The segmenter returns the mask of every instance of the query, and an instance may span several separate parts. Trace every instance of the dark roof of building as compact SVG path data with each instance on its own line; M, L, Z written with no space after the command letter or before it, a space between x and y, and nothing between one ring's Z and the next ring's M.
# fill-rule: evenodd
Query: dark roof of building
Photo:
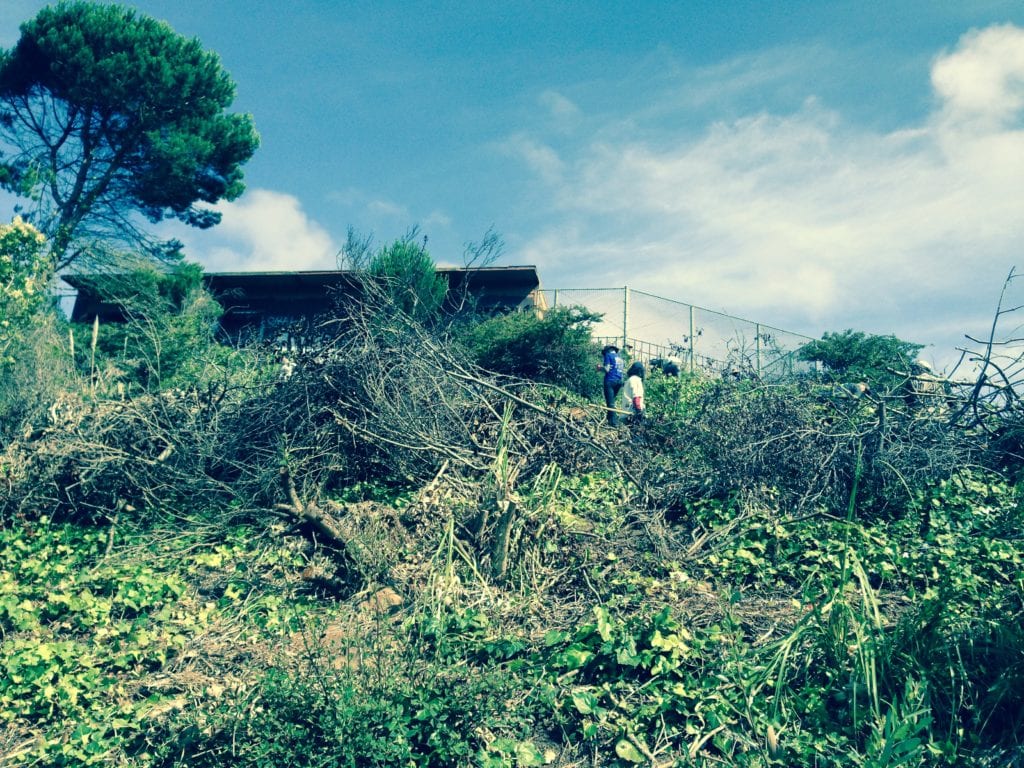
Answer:
M321 270L315 271L232 272L212 272L203 274L204 284L225 308L228 318L232 315L282 315L309 316L329 311L334 304L336 292L351 291L355 285L355 273L345 270ZM479 308L484 311L507 310L534 303L540 282L535 265L520 266L468 268L438 268L438 273L448 278L450 295L464 293L475 300ZM99 298L90 275L67 275L64 280L78 290L71 318L74 322L90 321L97 316L104 320L120 320L120 308Z

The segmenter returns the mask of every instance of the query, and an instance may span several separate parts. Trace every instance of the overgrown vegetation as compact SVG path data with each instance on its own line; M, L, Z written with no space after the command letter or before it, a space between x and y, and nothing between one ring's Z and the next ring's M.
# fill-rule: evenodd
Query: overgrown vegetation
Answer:
M54 350L59 343L57 336L62 329L49 305L48 287L53 274L53 261L45 251L45 238L35 228L16 217L10 225L0 225L0 444L4 444L18 433L24 423L32 420L50 406L65 383L69 367L65 357ZM40 371L46 371L47 375L39 376Z
M45 237L33 227L17 216L10 225L0 225L0 365L7 366L16 361L11 349L18 341L19 335L27 331L46 300L47 289L53 270L52 262L44 253Z
M1023 355L1007 358L994 330L1011 309L998 308L991 338L980 343L978 380L909 399L901 362L917 345L847 334L823 340L850 353L829 358L830 379L773 382L650 374L646 420L626 428L606 426L588 314L578 308L490 317L447 314L423 247L409 238L368 257L359 290L319 327L318 343L283 362L278 348L224 348L215 337L219 312L193 266L98 276L120 319L68 328L37 290L50 271L37 232L17 221L0 232L3 361L0 391L0 753L4 765L267 766L781 766L1014 765L1024 761L1019 735L1024 715L1024 598L1018 373ZM870 390L841 387L847 374L872 376Z
M23 414L4 444L0 600L0 751L9 765L336 765L340 766L1005 765L1020 759L1023 599L1020 495L985 430L959 424L955 402L939 410L913 409L901 398L843 397L827 385L650 376L648 420L635 430L605 427L602 407L563 373L596 365L584 318L571 312L484 320L477 325L421 324L375 279L325 333L328 342L283 371L269 349L222 350L207 333L213 318L194 274L142 278L122 295L127 324L77 330L51 349L71 371L46 406L13 406L20 393L5 389L5 412ZM544 342L561 376L525 376ZM508 365L486 364L485 349L506 349ZM38 364L22 349L19 365Z
M137 391L152 392L205 386L207 375L216 358L229 354L216 343L217 324L223 310L201 286L201 269L196 264L182 263L165 272L146 266L123 274L92 276L93 289L102 300L118 307L125 321L73 326L75 364L94 381L127 392Z
M17 150L0 168L0 186L34 196L52 240L18 220L0 229L0 762L5 766L485 766L742 766L1003 766L1024 764L1024 566L1022 467L1024 355L1012 321L1022 305L1003 294L989 336L966 353L975 377L956 386L909 369L917 344L847 330L806 346L800 354L825 366L824 376L777 382L649 375L646 420L621 428L607 426L588 312L575 308L481 318L440 279L416 231L378 251L351 234L344 255L359 282L331 317L318 319L315 348L222 347L216 333L220 313L193 266L93 276L120 317L69 328L40 290L62 264L110 264L116 243L144 241L129 212L209 226L217 216L193 204L234 198L256 140L249 117L224 114L234 89L210 53L123 9L71 1L40 13L15 50L0 55L0 137ZM89 52L142 39L186 55L164 74L204 68L202 113L179 115L180 92L164 82L139 83L129 63L64 72L37 66L63 51ZM466 265L481 265L501 250L490 230L480 245L467 244ZM77 186L65 148L88 168L92 149L107 158ZM36 151L50 126L62 136L40 167ZM176 114L142 109L153 98Z

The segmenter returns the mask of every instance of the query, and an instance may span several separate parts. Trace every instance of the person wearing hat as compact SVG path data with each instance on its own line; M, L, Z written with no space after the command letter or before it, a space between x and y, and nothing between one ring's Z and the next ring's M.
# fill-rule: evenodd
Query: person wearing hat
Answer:
M602 363L598 369L604 371L604 393L607 410L607 418L609 425L615 426L619 423L616 413L616 404L619 393L623 386L624 380L624 365L617 346L613 344L608 344L602 350Z

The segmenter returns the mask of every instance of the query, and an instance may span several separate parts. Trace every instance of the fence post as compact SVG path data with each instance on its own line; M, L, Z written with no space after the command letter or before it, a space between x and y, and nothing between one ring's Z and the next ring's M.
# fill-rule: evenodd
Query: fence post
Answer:
M628 344L628 331L629 309L629 289L627 284L624 288L623 323L623 351L626 351Z
M694 349L695 345L694 336L694 309L693 305L689 305L689 332L688 336L689 342L689 370L690 374L693 374L695 369L695 353Z
M761 374L761 339L760 324L755 322L756 362L756 372L759 378Z
M559 289L554 289L553 294L552 308L556 308L557 307L558 299L558 295Z

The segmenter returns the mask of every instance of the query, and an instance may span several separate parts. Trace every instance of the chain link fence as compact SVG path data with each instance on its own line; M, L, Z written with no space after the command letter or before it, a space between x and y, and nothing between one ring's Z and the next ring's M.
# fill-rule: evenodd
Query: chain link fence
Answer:
M547 289L542 291L547 307L581 306L604 317L593 327L593 335L601 343L615 343L626 348L634 358L647 361L657 358L677 357L684 370L719 375L730 374L774 380L816 369L813 363L798 360L797 352L811 337L633 289L623 288Z

